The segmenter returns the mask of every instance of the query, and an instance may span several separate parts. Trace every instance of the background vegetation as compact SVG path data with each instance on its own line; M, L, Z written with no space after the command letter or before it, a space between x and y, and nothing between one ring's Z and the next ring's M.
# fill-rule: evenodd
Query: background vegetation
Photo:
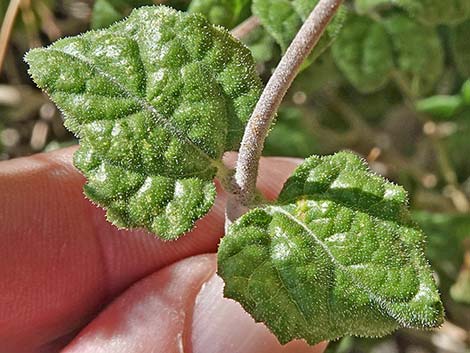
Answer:
M470 352L470 84L467 80L470 76L470 1L358 0L347 2L328 34L331 38L308 61L291 88L278 114L277 123L268 137L265 154L300 157L316 154L326 154L345 149L353 150L366 158L375 171L402 185L408 190L416 221L423 227L428 237L427 255L435 270L446 307L447 321L440 330L429 332L401 330L393 336L381 340L345 338L329 346L330 352ZM46 45L58 38L106 26L128 14L132 8L163 1L125 0L70 1L38 0L0 1L0 17L3 23L0 44L0 159L9 159L74 144L75 140L63 127L60 112L31 82L22 59L28 48ZM243 36L243 40L251 49L263 79L267 80L305 15L305 8L312 0L222 0L173 0L164 3L176 8L205 14L210 21L231 29L255 15L261 22Z

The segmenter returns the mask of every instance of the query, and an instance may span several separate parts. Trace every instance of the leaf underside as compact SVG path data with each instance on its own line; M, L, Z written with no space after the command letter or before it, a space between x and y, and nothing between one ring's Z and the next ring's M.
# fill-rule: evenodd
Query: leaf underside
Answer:
M407 195L403 189L368 171L366 166L356 155L343 152L330 156L309 158L298 168L286 183L277 203L247 213L231 226L227 236L222 239L218 254L218 270L225 283L225 296L237 300L258 321L264 322L276 335L282 344L301 337L311 344L348 335L373 337L386 335L399 327L428 328L442 324L443 309L430 268L424 256L424 234L411 222L407 207Z
M108 220L121 227L144 227L165 239L173 239L191 229L195 221L210 210L215 197L215 188L212 181L217 172L224 151L237 148L245 124L260 94L261 86L250 52L226 31L210 24L202 16L194 14L188 15L163 6L138 8L125 20L103 30L91 31L79 36L60 40L48 47L30 51L26 56L32 77L39 87L46 91L64 114L65 124L80 140L80 147L74 157L74 162L87 178L85 193L91 200L106 208Z

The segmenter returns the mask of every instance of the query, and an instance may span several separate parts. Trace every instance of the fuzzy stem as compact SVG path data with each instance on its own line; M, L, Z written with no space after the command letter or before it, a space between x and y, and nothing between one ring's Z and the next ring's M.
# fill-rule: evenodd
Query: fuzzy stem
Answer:
M343 0L320 0L296 35L267 84L252 114L245 130L239 153L234 181L235 201L228 205L227 218L232 221L242 214L253 201L256 185L259 161L267 134L279 106L305 58L307 57L322 35L326 27L340 6Z
M247 19L231 30L231 33L235 38L240 39L244 38L246 36L252 31L259 26L260 22L257 16L252 16Z

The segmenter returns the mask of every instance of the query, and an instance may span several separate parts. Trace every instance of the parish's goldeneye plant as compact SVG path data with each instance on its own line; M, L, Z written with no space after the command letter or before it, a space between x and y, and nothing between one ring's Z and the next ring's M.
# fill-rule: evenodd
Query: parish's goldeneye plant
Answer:
M400 327L430 328L439 326L443 320L443 308L430 267L424 256L424 234L410 219L406 190L372 173L359 157L349 152L307 158L286 182L277 200L273 202L264 201L256 191L255 183L264 142L280 103L296 74L310 63L338 36L332 51L339 66L354 86L368 92L385 84L398 66L416 82L416 90L428 86L433 77L421 80L420 70L430 70L438 64L424 60L425 68L410 66L410 48L395 40L397 31L416 31L413 22L403 15L392 16L382 23L352 16L348 19L340 0L254 0L253 12L285 53L263 91L250 51L225 29L212 24L199 14L180 12L164 6L144 7L134 10L129 17L106 28L59 40L47 48L33 49L26 56L31 75L38 86L47 92L63 113L66 127L80 139L80 146L74 157L75 166L86 176L85 194L92 201L106 209L109 221L122 228L143 227L164 240L173 240L188 232L212 207L216 194L213 179L217 177L230 196L227 205L227 234L221 241L218 254L218 272L225 282L225 295L238 301L258 321L264 322L283 344L299 337L312 344L349 335L375 337L387 334ZM372 49L380 54L364 57L376 71L361 71L361 61L347 53ZM224 165L222 155L229 150L240 150L235 171ZM445 19L428 14L410 0L402 5L432 21ZM422 33L422 45L432 50L436 45L429 33ZM358 1L364 12L372 6L366 1ZM401 55L399 61L391 60L394 53ZM348 31L339 32L344 22ZM204 3L195 1L192 9ZM282 15L274 21L276 10Z

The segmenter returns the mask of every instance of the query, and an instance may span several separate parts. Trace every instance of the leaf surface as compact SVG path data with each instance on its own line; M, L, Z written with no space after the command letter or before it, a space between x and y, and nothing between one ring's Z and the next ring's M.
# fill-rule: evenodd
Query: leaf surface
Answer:
M253 60L247 49L227 32L208 23L202 16L194 14L188 15L166 7L142 7L133 11L129 18L104 30L91 31L79 36L60 40L48 47L30 51L26 57L34 82L47 92L64 114L65 124L80 140L80 149L75 153L74 162L87 178L85 193L93 201L106 208L108 220L121 227L144 227L165 239L172 239L190 230L194 222L209 210L214 201L215 189L212 180L222 166L221 156L228 149L237 148L245 124L260 94L261 84L255 70Z
M395 2L399 5L407 10L414 17L415 17L422 22L429 25L446 24L455 24L461 22L469 17L470 17L470 1L466 0L448 0L444 1L440 0L398 0L390 2Z
M333 43L332 48L333 57L338 66L351 83L360 91L366 93L376 91L382 87L387 83L394 68L393 53L393 49L389 36L380 23L377 23L367 17L355 16L350 16L345 24L345 30L339 34L337 40Z
M283 51L285 51L308 16L319 0L253 0L252 11L260 20L264 28L272 35ZM311 62L323 52L333 41L338 34L346 17L346 10L342 5L331 22L327 27L322 37L310 55L309 60Z
M442 324L443 309L430 268L424 256L424 234L411 222L407 207L407 195L403 189L371 173L357 156L344 152L328 157L309 157L294 173L286 183L276 204L250 211L233 224L219 246L219 273L225 281L225 295L238 301L258 321L264 322L276 335L282 344L297 338L304 338L310 345L346 335L367 336L382 336L400 327L429 328Z
M386 30L391 37L393 48L396 55L395 61L397 67L405 76L410 84L410 90L416 95L424 94L432 89L441 75L444 67L444 51L438 34L435 28L421 25L405 15L396 14L387 18L382 22Z

